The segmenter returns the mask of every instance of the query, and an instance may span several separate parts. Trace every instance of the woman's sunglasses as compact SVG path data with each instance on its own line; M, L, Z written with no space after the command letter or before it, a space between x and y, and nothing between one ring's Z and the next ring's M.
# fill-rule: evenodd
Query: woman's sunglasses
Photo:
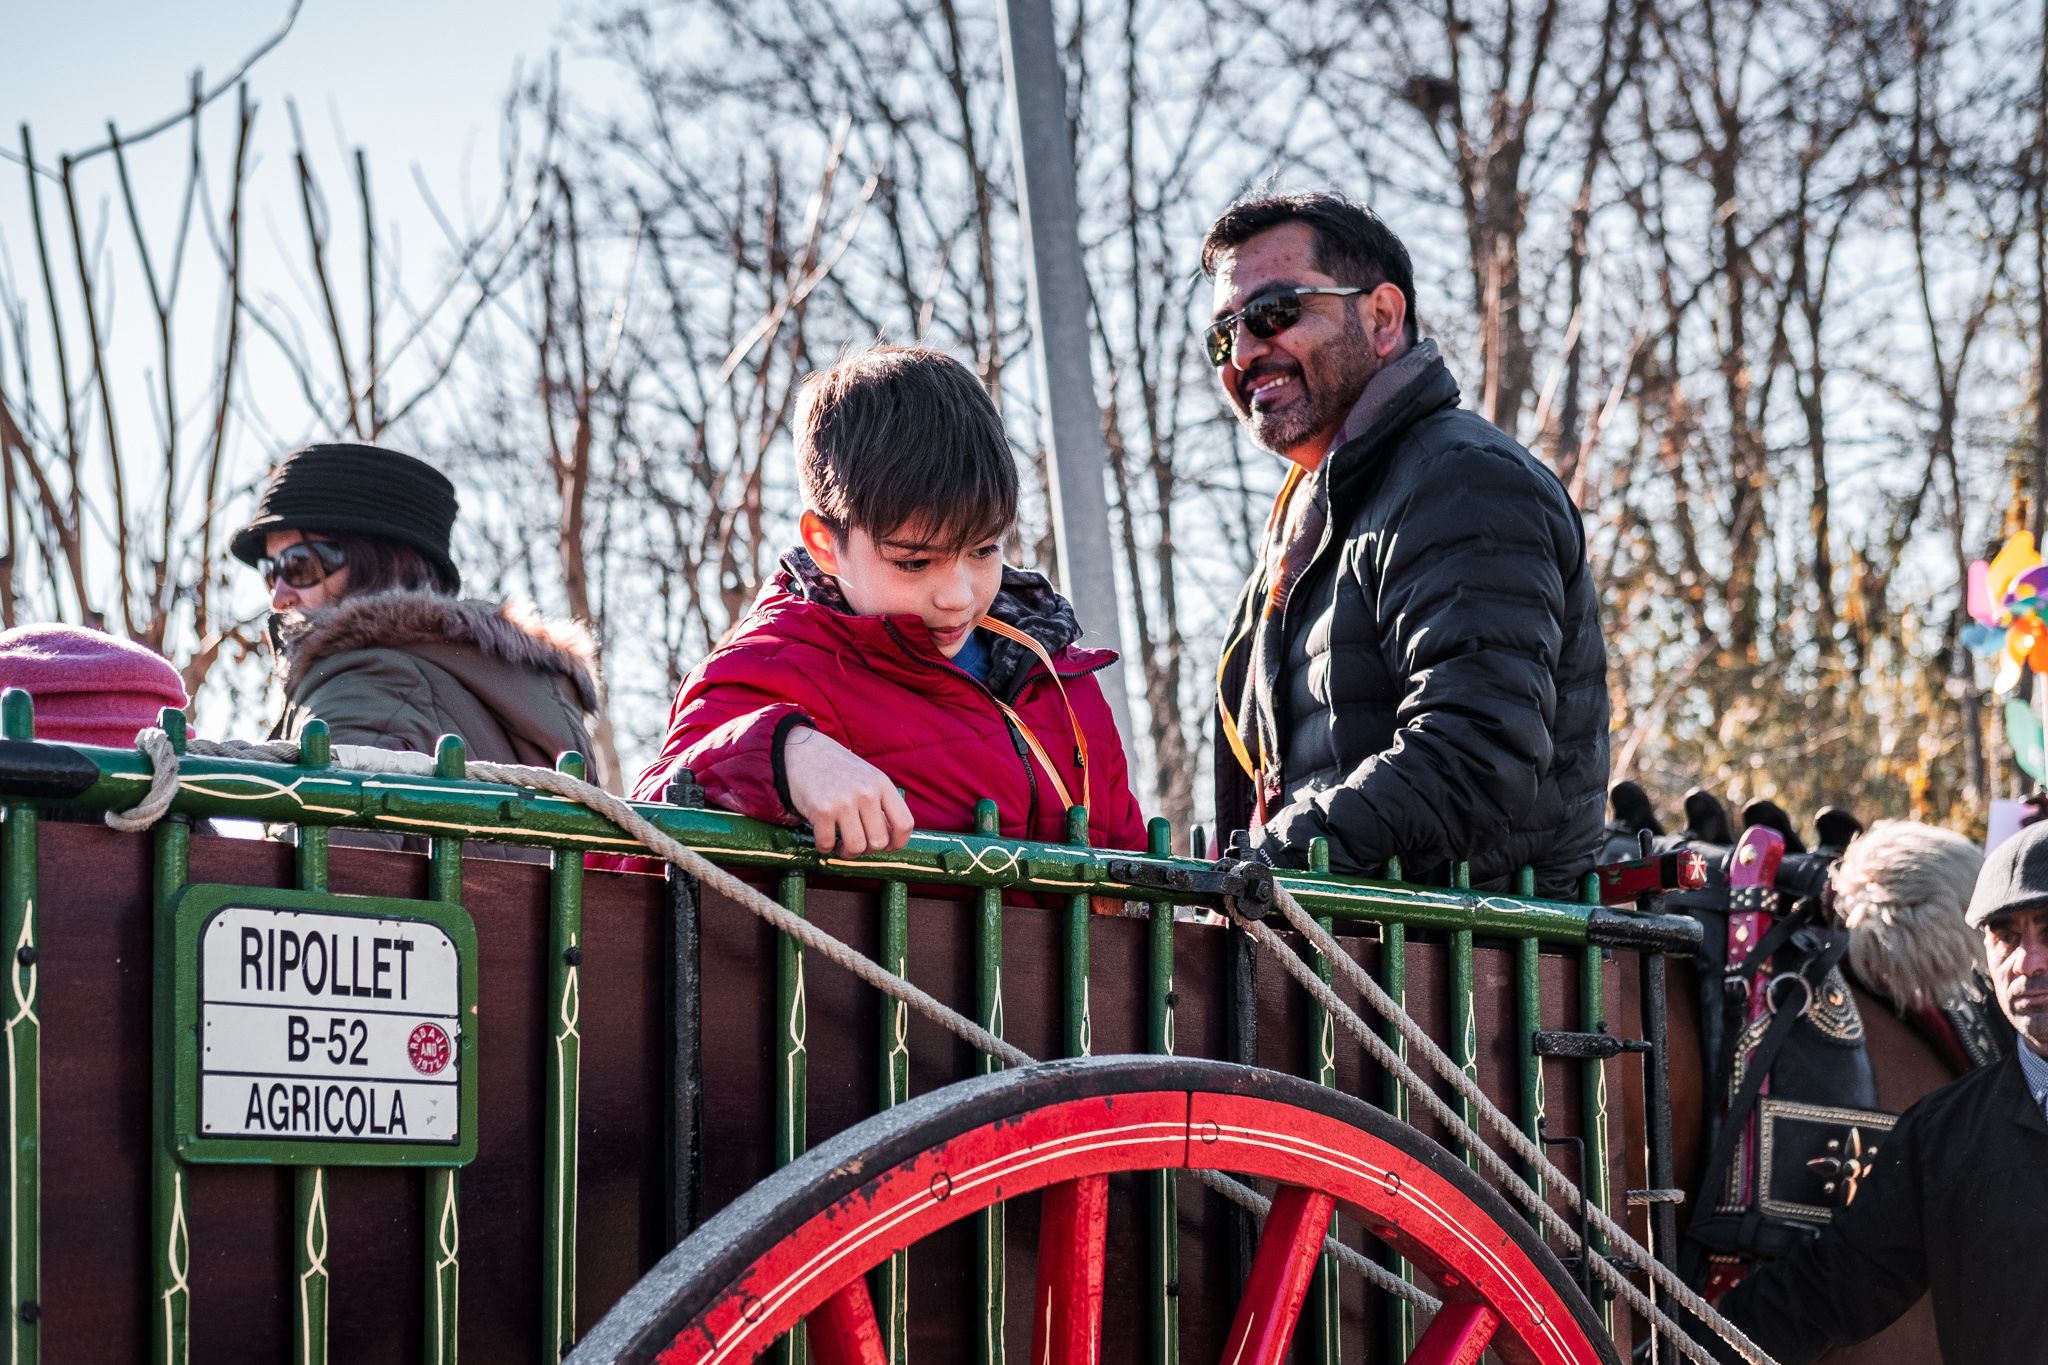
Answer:
M285 547L279 554L259 560L258 567L267 586L274 589L280 581L296 589L312 588L347 565L346 555L337 545L322 541L301 541Z
M1308 295L1352 296L1368 292L1364 287L1288 287L1272 289L1256 297L1240 310L1212 322L1205 332L1207 354L1213 366L1221 369L1233 356L1236 326L1240 323L1256 338L1268 339L1294 326L1302 316L1301 297Z

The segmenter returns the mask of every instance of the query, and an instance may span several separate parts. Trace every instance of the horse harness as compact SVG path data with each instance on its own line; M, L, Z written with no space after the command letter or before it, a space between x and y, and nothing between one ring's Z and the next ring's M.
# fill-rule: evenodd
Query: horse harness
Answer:
M1864 1026L1842 965L1850 943L1847 929L1825 923L1821 909L1828 859L1785 854L1782 835L1753 826L1732 849L1712 850L1709 886L1669 902L1704 922L1700 1012L1710 1089L1709 1149L1682 1259L1682 1271L1713 1300L1739 1281L1751 1263L1788 1253L1818 1234L1838 1208L1852 1202L1896 1116L1879 1110Z

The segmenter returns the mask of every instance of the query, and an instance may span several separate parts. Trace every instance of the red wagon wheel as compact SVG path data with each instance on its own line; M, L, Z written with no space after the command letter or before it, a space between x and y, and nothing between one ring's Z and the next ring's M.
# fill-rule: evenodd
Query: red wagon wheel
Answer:
M1041 1064L945 1088L846 1131L749 1191L674 1250L610 1311L571 1357L571 1365L658 1361L662 1365L724 1365L750 1361L806 1317L812 1355L822 1365L879 1365L885 1358L863 1274L896 1252L997 1202L1043 1189L1032 1361L1079 1365L1099 1359L1110 1174L1184 1167L1245 1173L1279 1182L1222 1358L1233 1365L1282 1365L1332 1213L1341 1207L1429 1277L1443 1303L1406 1365L1469 1365L1489 1350L1509 1365L1615 1365L1619 1356L1560 1262L1503 1199L1451 1154L1385 1113L1340 1093L1293 1077L1207 1061L1125 1057Z

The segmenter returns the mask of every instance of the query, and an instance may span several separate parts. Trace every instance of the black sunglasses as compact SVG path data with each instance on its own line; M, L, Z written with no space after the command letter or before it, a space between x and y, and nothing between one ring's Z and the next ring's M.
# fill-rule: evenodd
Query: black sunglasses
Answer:
M257 566L267 586L274 589L280 580L294 589L310 589L347 565L346 555L337 545L322 541L300 541L286 547L277 555L260 559Z
M1213 366L1220 368L1230 361L1234 350L1235 329L1240 322L1258 339L1268 339L1298 323L1302 313L1301 297L1310 295L1351 296L1370 292L1362 287L1310 287L1282 286L1260 294L1238 311L1216 320L1204 331L1207 353Z

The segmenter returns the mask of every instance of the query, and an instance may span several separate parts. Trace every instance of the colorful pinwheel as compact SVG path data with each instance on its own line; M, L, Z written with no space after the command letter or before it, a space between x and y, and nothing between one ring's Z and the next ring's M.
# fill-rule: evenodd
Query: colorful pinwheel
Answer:
M1967 581L1967 608L1974 621L1962 630L1963 643L1975 656L1996 659L1995 690L2004 695L2015 691L2026 668L2038 674L2048 673L2048 570L2031 534L2023 531L2015 534L1992 560L1972 563ZM2048 755L2041 720L2025 700L2011 696L2004 707L2007 731L2020 767L2037 781L2048 780Z

